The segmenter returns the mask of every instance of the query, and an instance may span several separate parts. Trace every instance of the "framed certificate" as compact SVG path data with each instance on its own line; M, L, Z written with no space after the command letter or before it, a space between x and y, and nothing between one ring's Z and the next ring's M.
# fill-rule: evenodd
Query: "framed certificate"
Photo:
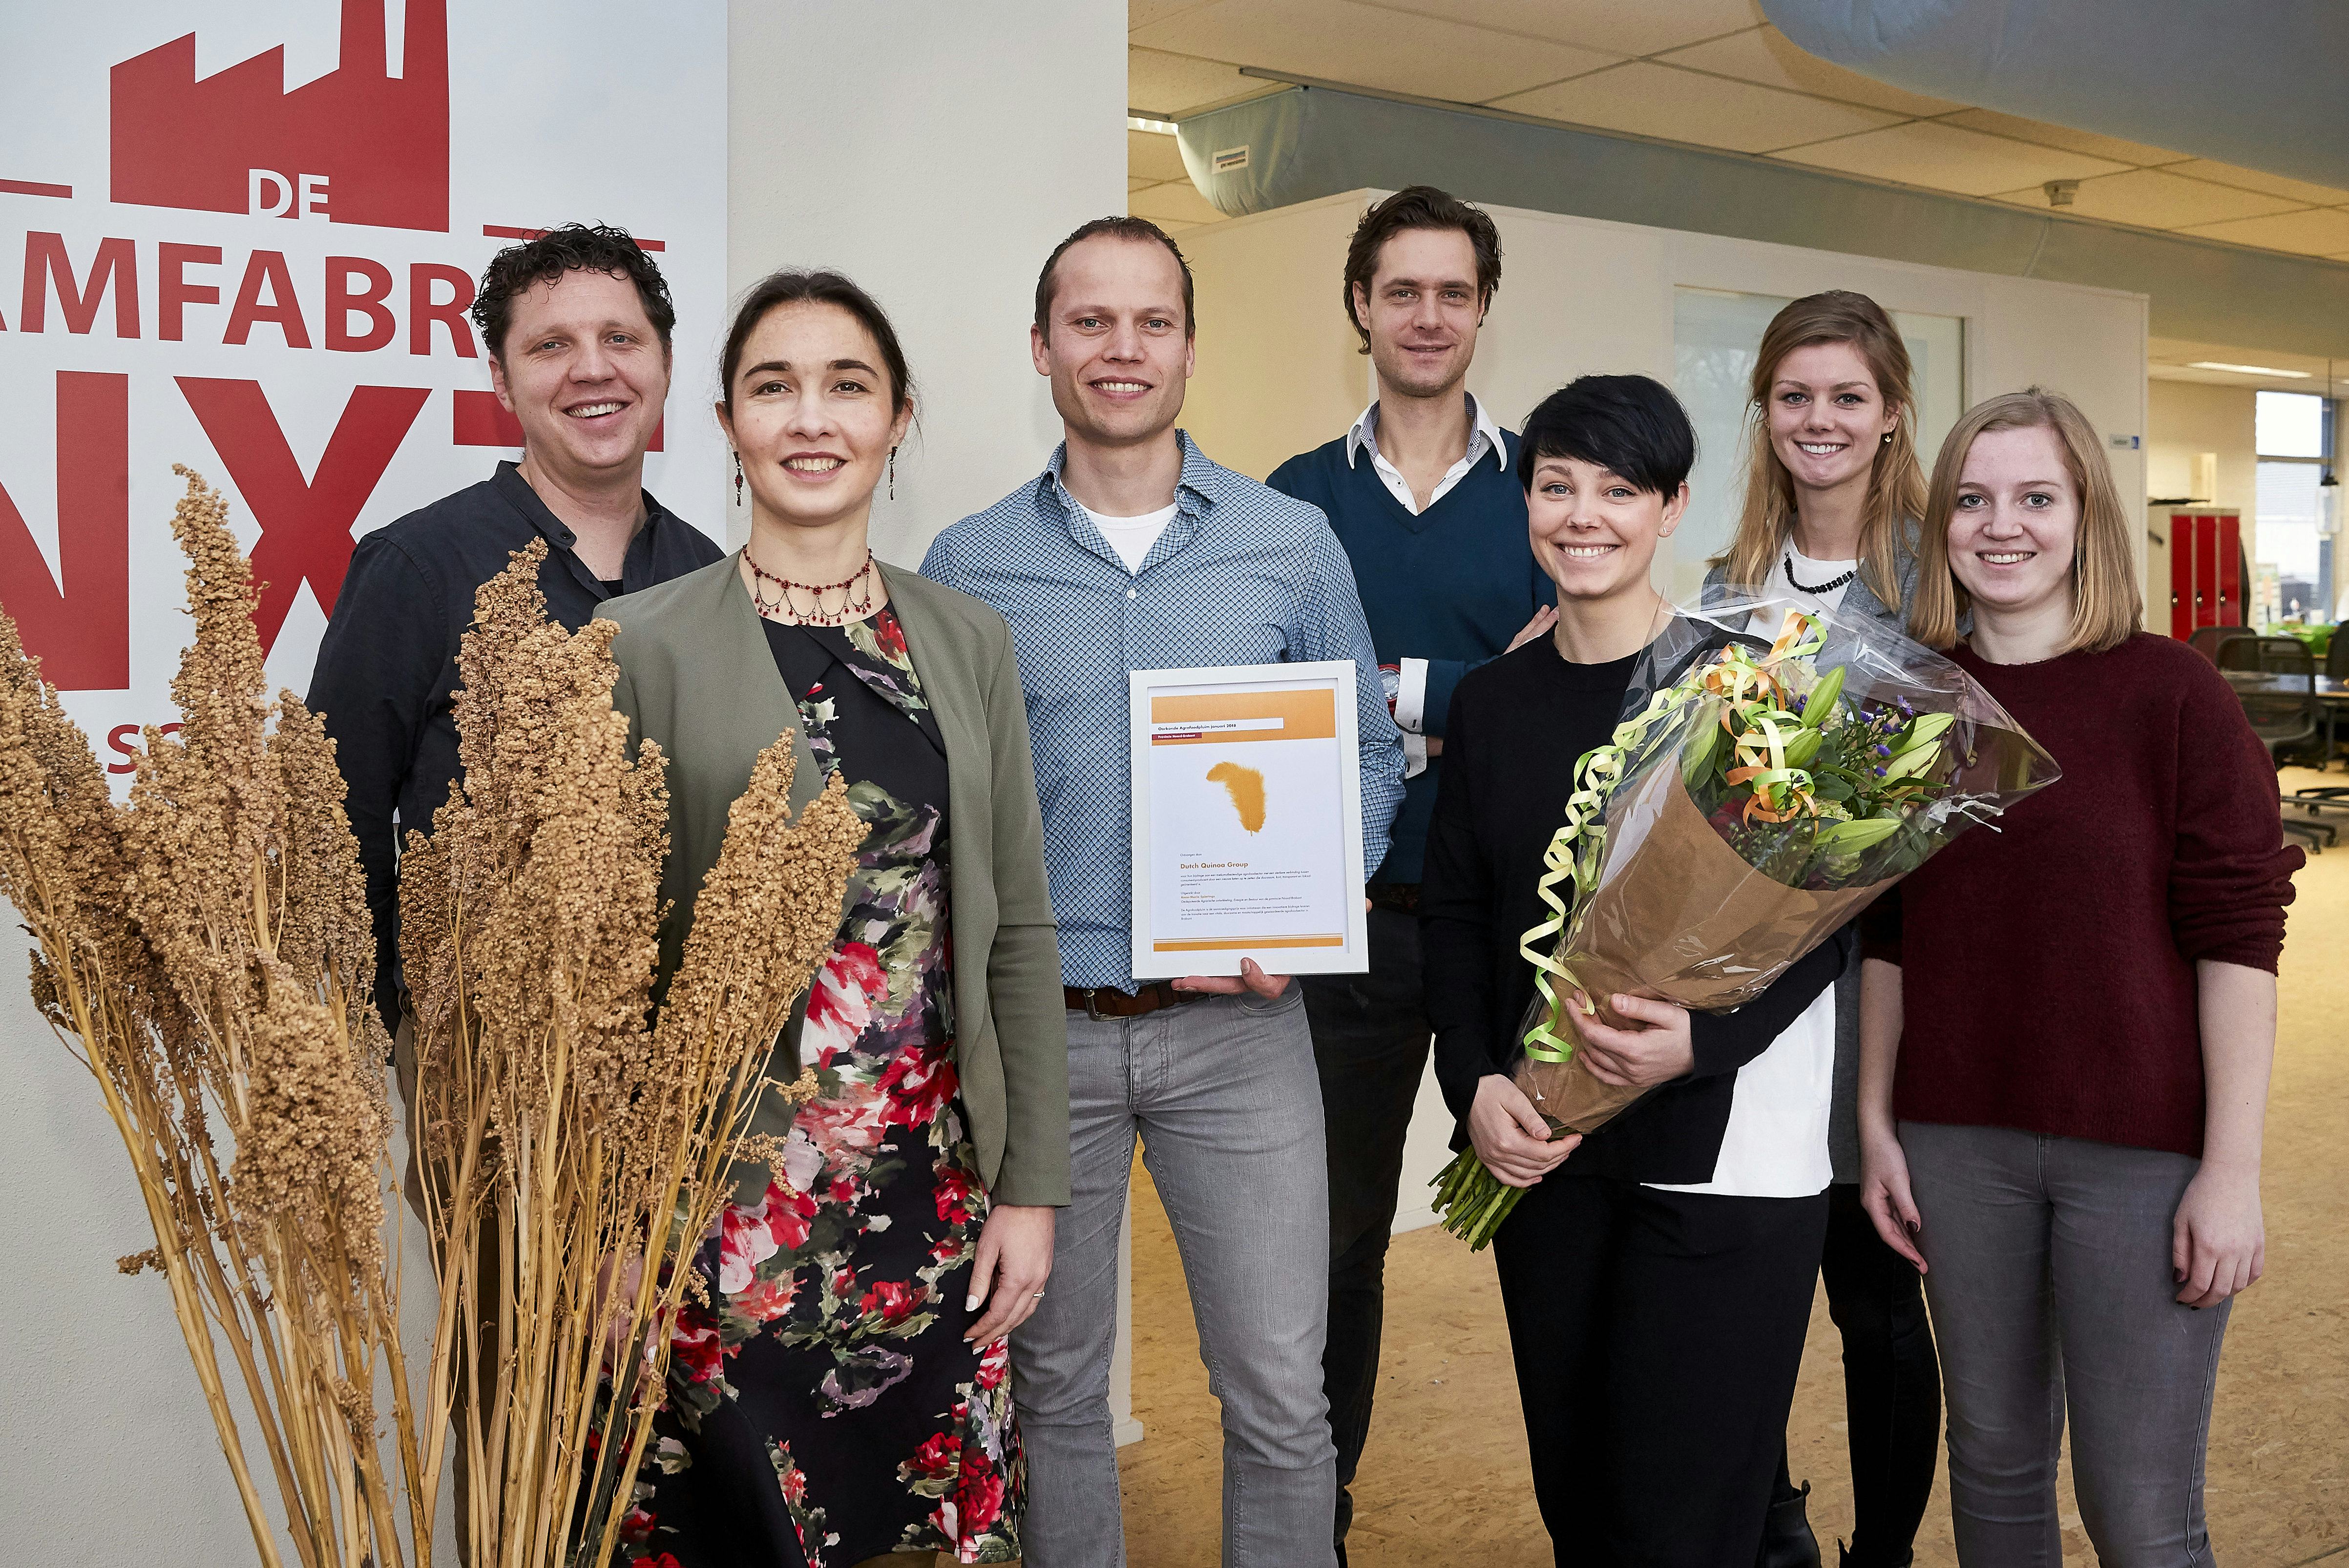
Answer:
M1340 661L1130 672L1133 819L1133 971L1137 978L1238 975L1245 957L1274 974L1360 973L1368 967L1354 664Z

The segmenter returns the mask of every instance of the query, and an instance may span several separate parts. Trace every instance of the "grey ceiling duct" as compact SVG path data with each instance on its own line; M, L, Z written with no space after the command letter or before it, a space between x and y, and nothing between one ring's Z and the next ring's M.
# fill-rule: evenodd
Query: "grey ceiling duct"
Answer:
M1798 47L1826 61L1912 91L2349 190L2349 98L2340 80L2349 63L2349 5L2338 0L1759 0L1765 15Z
M1235 217L1365 188L1391 190L1422 181L1486 203L2147 294L2154 335L2206 343L2349 358L2349 265L1845 177L1791 162L1587 130L1487 111L1315 85L1243 102L1182 120L1178 138L1191 181L1221 212Z

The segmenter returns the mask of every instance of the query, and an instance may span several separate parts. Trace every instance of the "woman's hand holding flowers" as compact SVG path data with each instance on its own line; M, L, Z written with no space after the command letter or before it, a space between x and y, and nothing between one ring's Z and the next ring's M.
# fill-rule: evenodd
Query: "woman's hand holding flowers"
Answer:
M1609 1086L1647 1088L1686 1076L1694 1066L1689 1010L1662 1001L1627 995L1615 995L1610 1000L1616 1014L1641 1026L1615 1029L1583 1009L1588 1000L1577 995L1578 1006L1567 1010L1581 1043L1578 1057L1591 1076Z
M1548 1124L1528 1098L1506 1074L1493 1073L1481 1078L1468 1119L1468 1129L1477 1157L1490 1172L1506 1186L1529 1188L1562 1162L1582 1140L1578 1133L1551 1140Z

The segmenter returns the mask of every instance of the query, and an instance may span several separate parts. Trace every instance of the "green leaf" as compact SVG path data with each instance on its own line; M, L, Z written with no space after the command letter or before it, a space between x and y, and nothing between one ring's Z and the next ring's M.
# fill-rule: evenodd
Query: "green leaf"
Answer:
M1824 772L1815 775L1814 792L1820 800L1840 802L1850 800L1855 793L1854 786L1848 779L1837 773Z

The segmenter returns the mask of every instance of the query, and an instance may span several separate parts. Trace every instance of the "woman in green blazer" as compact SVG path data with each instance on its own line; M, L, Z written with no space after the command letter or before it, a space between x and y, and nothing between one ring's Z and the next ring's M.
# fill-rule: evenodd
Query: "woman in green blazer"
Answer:
M698 892L760 749L793 732L795 810L838 774L867 830L835 943L785 1041L796 1059L770 1077L816 1069L818 1096L796 1110L771 1091L757 1125L781 1143L780 1167L738 1171L734 1200L698 1256L708 1300L684 1313L656 1459L641 1472L636 1551L660 1564L854 1563L947 1552L962 1563L1015 1560L1025 1484L1004 1336L1034 1310L1050 1267L1055 1208L1070 1200L1065 1016L1023 699L1006 623L979 601L874 561L866 542L873 494L912 418L911 385L895 334L876 303L838 273L783 272L753 288L738 313L723 354L719 417L753 501L749 544L715 565L604 606L617 625L616 704L668 758L670 854L664 882L663 975L674 968Z

